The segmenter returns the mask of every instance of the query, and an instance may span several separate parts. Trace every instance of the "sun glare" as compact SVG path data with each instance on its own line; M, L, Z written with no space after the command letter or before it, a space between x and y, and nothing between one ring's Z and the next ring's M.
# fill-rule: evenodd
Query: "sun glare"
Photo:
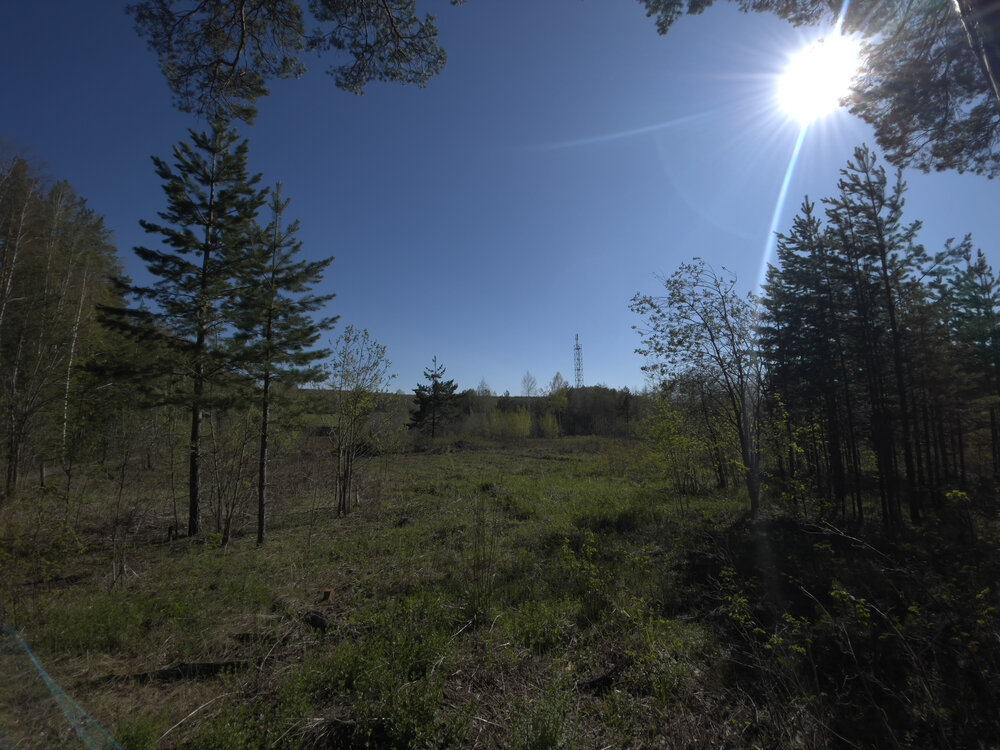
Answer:
M835 110L839 105L839 101L848 94L850 85L859 68L859 44L857 40L834 32L828 38L815 42L792 57L785 71L779 79L778 98L781 107L787 114L805 125Z

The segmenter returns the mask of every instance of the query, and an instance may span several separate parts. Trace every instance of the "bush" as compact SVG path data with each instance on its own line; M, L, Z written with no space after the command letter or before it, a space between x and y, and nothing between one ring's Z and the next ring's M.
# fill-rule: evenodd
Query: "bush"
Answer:
M530 412L526 408L522 407L513 412L504 412L496 409L491 413L487 433L487 437L498 440L516 440L530 438L532 423Z

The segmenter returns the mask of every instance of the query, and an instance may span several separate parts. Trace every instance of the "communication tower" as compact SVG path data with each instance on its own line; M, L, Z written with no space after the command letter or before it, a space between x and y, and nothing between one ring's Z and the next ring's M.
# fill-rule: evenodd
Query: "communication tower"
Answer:
M577 333L575 338L574 355L575 387L579 389L584 387L582 353L582 348L579 341L579 336Z

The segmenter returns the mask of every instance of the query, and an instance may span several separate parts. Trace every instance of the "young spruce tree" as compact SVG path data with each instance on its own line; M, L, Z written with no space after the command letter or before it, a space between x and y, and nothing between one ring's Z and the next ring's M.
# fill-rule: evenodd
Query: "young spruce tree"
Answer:
M310 262L296 259L303 245L294 237L300 226L296 220L283 227L284 213L289 201L281 198L281 184L277 183L269 203L271 221L259 234L238 271L238 292L233 300L231 318L235 331L232 341L237 361L254 383L261 407L257 495L258 505L257 544L265 542L265 512L267 500L267 475L270 408L273 402L272 387L277 381L286 385L320 380L324 371L313 363L330 352L312 348L323 331L333 327L337 318L326 318L316 321L311 315L332 299L334 294L315 295L310 293L334 258Z
M453 416L457 403L456 391L457 386L454 380L443 381L445 370L444 365L439 365L435 356L431 367L423 372L428 384L420 384L414 389L417 411L411 415L410 428L428 432L433 439L445 421Z
M189 131L191 140L174 146L174 165L153 156L156 173L162 180L168 208L159 214L162 223L140 221L147 234L161 234L163 249L134 248L155 280L150 286L129 286L129 291L144 304L140 309L105 311L111 324L139 335L161 340L175 354L174 365L186 384L186 392L179 398L190 408L189 471L189 535L200 533L201 448L203 411L210 402L210 385L223 379L229 366L224 340L227 332L225 315L236 293L236 281L245 277L257 212L266 200L267 191L256 189L261 175L247 175L247 145L223 120L216 120L208 133Z

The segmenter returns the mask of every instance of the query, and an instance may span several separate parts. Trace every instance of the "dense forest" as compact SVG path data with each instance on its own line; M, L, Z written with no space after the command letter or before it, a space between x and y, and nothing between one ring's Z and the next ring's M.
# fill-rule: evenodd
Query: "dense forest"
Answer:
M806 197L790 231L777 236L777 265L770 265L761 294L740 297L733 276L698 259L665 280L666 297L636 296L632 308L644 316L641 351L652 359L646 369L660 380L666 402L658 437L685 462L695 450L704 471L714 460L719 484L724 485L724 464L734 458L723 446L738 445L742 474L750 484L752 512L756 514L760 479L766 476L775 502L804 503L816 512L859 524L875 513L889 536L901 530L904 518L917 525L926 512L970 491L993 491L1000 467L996 381L1000 285L982 250L975 249L970 236L931 253L915 240L921 223L903 216L905 186L898 171L891 178L869 149L860 146L841 173L837 195L823 200L820 209ZM689 440L700 423L704 440L692 446Z
M762 354L768 363L771 412L791 438L784 456L776 455L780 477L795 482L809 476L805 489L835 506L840 516L862 521L865 515L864 495L877 487L878 511L887 534L900 530L904 514L916 525L930 509L940 510L949 496L993 490L1000 475L1000 441L997 386L1000 286L982 250L975 249L969 236L934 253L915 242L920 222L903 216L904 187L898 174L892 181L870 151L860 148L842 173L838 195L824 201L826 221L817 216L816 207L806 200L791 230L777 242L780 267L769 270L763 298Z

